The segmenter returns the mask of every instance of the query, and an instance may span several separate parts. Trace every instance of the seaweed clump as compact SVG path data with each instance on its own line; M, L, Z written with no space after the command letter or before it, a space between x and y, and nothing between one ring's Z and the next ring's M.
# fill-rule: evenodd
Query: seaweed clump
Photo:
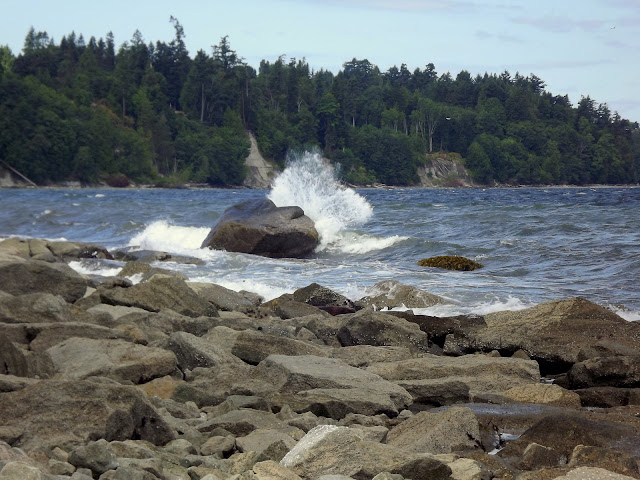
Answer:
M459 256L446 255L433 257L420 260L417 262L419 266L439 268L443 269L461 271L472 271L483 267L483 265L467 258Z

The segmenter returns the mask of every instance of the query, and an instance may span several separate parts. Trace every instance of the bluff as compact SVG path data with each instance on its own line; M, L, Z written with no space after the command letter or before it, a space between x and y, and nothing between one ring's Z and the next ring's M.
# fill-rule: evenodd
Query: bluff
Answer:
M465 167L462 158L457 154L436 153L438 154L427 154L425 163L417 168L417 172L420 182L420 186L427 187L469 187L475 185L468 171Z

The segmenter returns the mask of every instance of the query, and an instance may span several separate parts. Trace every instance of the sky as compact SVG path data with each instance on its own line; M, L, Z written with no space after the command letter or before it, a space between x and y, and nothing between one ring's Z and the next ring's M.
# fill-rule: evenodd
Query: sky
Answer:
M475 74L510 72L526 76L534 74L546 83L546 90L555 95L567 95L575 107L582 96L589 96L598 103L605 103L624 118L640 122L640 0L241 0L112 0L108 2L92 2L85 0L0 0L0 45L8 45L16 56L20 53L28 30L45 31L57 42L72 31L88 40L91 36L104 38L109 31L113 32L117 47L130 39L137 28L146 42L172 41L175 32L168 18L175 16L184 28L186 44L192 58L199 49L211 54L211 47L227 34L231 48L256 69L261 60L275 61L279 57L305 59L313 70L325 69L337 73L346 61L367 59L384 71L404 63L412 71L433 62L438 75L448 72L454 77L462 70Z

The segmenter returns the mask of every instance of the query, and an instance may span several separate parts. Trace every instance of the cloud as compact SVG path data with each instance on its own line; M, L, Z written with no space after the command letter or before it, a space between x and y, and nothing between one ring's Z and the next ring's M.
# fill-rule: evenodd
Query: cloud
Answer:
M516 17L511 20L518 24L522 24L531 26L547 32L559 34L568 33L576 29L579 29L588 32L595 32L600 30L604 27L609 25L609 22L602 20L575 20L568 17L560 16L545 15L545 16L536 18L530 17Z
M377 9L410 12L445 11L459 11L467 13L472 10L476 10L476 5L473 1L459 0L305 0L309 3L324 4L328 4L333 6L358 8L363 9Z
M498 33L494 33L488 32L484 30L478 30L475 34L476 37L483 40L495 39L501 42L510 43L517 43L519 44L524 42L521 38L511 35Z

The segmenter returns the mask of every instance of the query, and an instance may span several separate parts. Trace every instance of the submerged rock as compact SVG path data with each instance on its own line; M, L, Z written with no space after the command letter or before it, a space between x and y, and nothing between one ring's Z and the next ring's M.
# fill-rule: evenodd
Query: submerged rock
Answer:
M319 236L312 220L306 216L301 208L296 206L278 207L270 200L265 199L247 201L228 208L203 242L201 248L220 249L235 252L247 253L275 258L300 258L310 254L319 243Z
M432 257L418 261L419 266L461 271L472 271L483 267L483 265L479 263L464 257L447 255L445 256L440 256Z

